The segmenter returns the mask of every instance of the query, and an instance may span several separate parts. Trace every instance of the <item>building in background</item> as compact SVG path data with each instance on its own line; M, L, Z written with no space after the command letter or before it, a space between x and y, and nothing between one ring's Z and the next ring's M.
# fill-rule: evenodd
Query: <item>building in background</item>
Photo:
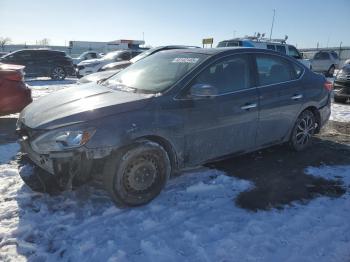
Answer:
M55 50L65 51L68 54L73 57L77 57L82 53L86 51L95 51L99 53L107 53L111 51L126 49L130 49L134 50L143 49L141 46L145 44L145 41L141 40L133 40L122 39L106 42L82 41L69 41L69 46L45 46L47 48ZM5 52L12 52L20 49L33 48L40 48L44 47L41 45L30 45L24 44L20 45L7 45L3 48Z

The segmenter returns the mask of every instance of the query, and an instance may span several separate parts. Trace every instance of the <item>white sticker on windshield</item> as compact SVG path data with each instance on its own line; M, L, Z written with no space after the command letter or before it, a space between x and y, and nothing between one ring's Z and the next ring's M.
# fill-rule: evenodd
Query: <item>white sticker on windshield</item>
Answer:
M172 62L173 63L195 63L200 59L198 58L174 58Z

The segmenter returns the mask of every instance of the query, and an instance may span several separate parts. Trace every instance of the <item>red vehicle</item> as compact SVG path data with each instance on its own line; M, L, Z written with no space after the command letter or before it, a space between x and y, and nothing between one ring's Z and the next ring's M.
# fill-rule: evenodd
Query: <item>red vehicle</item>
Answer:
M31 91L24 82L24 75L23 70L25 66L4 64L0 63L0 116L19 112L26 106L32 102Z

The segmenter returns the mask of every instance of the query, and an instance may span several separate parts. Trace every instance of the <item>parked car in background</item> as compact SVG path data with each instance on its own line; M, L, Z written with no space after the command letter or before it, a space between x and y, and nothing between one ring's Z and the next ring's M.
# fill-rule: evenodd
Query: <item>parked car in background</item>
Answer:
M344 102L348 100L350 101L350 64L345 64L343 67L337 74L334 81L334 100L337 102Z
M238 38L227 40L222 41L218 43L217 47L253 47L258 48L267 49L283 53L296 59L303 63L307 68L311 69L311 64L309 59L304 59L302 55L294 45L286 44L287 37L284 39L272 39L272 40L264 38L254 37L245 37L243 38Z
M107 64L101 68L99 72L88 75L79 79L78 84L93 82L102 81L108 78L117 73L121 70L138 61L146 57L161 51L168 50L177 49L181 49L198 48L200 48L195 46L173 45L169 45L167 46L161 46L153 48L143 52L135 57L128 61L125 61L115 62Z
M79 78L86 75L100 71L100 70L103 66L112 62L128 61L129 60L142 52L141 50L118 50L120 51L115 51L108 53L104 56L102 58L96 59L92 59L83 61L78 64L76 74L78 78Z
M32 102L31 91L24 83L24 74L23 72L24 66L15 65L11 65L0 63L0 116L19 112L27 105Z
M94 51L86 51L88 52L83 52L79 57L75 58L73 58L73 61L74 65L78 65L81 62L86 60L95 59L101 58L102 56L98 53Z
M334 75L335 69L338 69L340 61L338 55L335 51L320 51L316 53L311 61L312 70L315 72L323 73L327 76L331 77Z
M26 76L33 77L50 77L55 80L62 80L66 78L66 76L74 74L74 68L72 59L68 56L67 56L65 52L46 49L25 49L23 50L19 50L8 54L0 58L0 62L11 64L16 64L25 66L24 71Z
M22 149L34 163L55 176L60 184L70 188L71 181L84 182L90 178L97 166L104 165L102 177L105 187L116 204L122 206L135 206L147 203L160 193L170 175L183 168L195 166L232 153L240 154L287 142L296 151L305 150L311 143L311 137L326 123L330 116L331 94L332 84L327 81L324 76L313 72L291 57L273 51L253 48L221 49L200 49L165 50L142 59L100 84L93 83L72 88L69 92L62 90L46 96L34 102L23 110L17 123L20 139Z

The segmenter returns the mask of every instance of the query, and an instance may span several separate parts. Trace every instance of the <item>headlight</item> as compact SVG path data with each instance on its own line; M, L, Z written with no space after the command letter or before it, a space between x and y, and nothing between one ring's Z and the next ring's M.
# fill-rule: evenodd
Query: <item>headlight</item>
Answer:
M66 150L80 147L88 142L95 133L95 129L92 128L84 130L59 130L51 131L40 136L30 143L33 149L33 150L39 153L45 153L53 151L62 151Z

